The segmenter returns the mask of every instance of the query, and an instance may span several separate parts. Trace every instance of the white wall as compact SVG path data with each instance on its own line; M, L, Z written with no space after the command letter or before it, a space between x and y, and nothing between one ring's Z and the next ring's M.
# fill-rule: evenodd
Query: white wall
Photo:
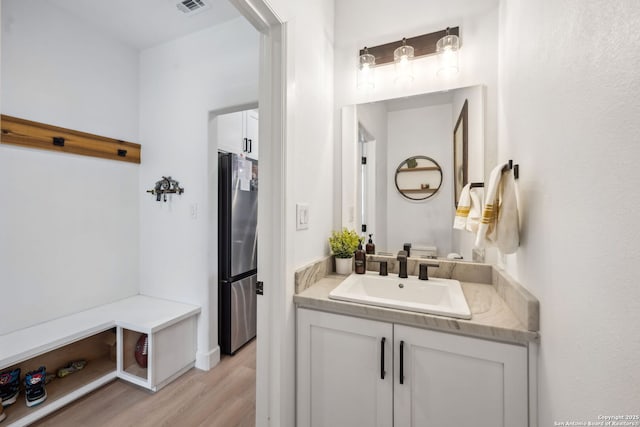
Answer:
M637 264L640 257L640 229L635 218L640 202L636 196L640 183L640 174L637 163L640 158L640 81L637 76L640 65L640 9L636 1L609 1L549 0L540 1L511 0L502 2L500 18L500 158L512 158L520 164L519 190L522 221L521 246L516 254L506 258L507 269L539 298L541 311L541 340L539 366L539 426L570 420L596 421L599 415L638 414L640 398L640 370L638 366L640 310L635 307L640 299Z
M210 196L217 192L217 147L209 147L208 128L209 112L256 101L258 97L258 81L259 35L243 17L143 51L140 56L140 138L145 150L140 172L139 193L149 190L160 177L170 175L186 190L182 196L174 196L166 203L156 201L154 196L146 195L140 199L141 220L140 225L141 252L140 293L200 305L203 310L198 322L198 353L197 366L206 369L218 361L217 294L217 245L209 245L217 240L217 198Z
M315 0L304 2L293 0L269 0L273 10L287 25L287 131L287 163L290 168L290 180L287 192L291 197L286 208L290 232L286 239L296 248L291 253L292 259L291 268L309 263L329 253L328 238L335 223L334 213L334 196L339 198L339 183L335 175L340 176L340 169L334 170L336 159L340 158L340 144L336 144L334 136L334 39L334 0ZM295 231L295 202L308 202L310 206L310 222L308 230ZM338 190L334 195L335 184Z
M310 207L310 220L309 229L295 232L293 244L295 250L293 262L296 267L306 264L329 253L328 238L333 228L334 176L334 127L331 118L333 114L333 6L331 1L321 0L313 3L296 6L296 17L289 26L291 47L292 77L295 82L295 88L289 100L290 119L289 152L293 159L292 180L292 198L288 207L291 212L295 212L294 202L308 202Z
M48 2L40 0L2 0L2 113L8 114L119 139L135 141L138 136L138 59L136 50L101 33L95 28L77 19Z
M0 324L1 334L138 293L138 166L122 162L1 145L0 150L0 254L0 289L5 297ZM138 143L138 64L136 51L104 36L48 3L34 0L2 0L2 88L1 111L5 114Z
M402 249L404 243L419 243L437 247L439 256L445 256L451 251L452 237L451 231L453 214L453 172L452 148L450 144L453 126L452 121L452 104L439 105L388 112L388 139L391 143L387 152L387 234L387 249L393 252ZM440 190L426 201L412 201L405 198L397 191L395 184L395 171L399 164L408 158L417 155L425 155L434 159L442 167L443 177Z

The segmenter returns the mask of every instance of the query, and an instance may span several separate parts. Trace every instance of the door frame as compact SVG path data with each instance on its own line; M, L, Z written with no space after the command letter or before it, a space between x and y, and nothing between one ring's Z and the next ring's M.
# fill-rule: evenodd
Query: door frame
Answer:
M286 296L286 221L285 208L287 175L286 160L286 74L287 64L286 25L264 0L229 0L260 33L259 108L260 112L259 135L260 145L260 184L258 214L259 243L258 248L258 280L264 282L264 294L257 298L256 403L256 427L283 426L283 420L292 419L295 409L280 399L282 390L287 388L289 375L280 364L283 348L287 343L285 326Z

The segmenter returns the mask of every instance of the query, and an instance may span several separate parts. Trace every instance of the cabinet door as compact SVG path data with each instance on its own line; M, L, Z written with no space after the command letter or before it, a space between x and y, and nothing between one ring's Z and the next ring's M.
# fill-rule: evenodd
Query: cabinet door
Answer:
M394 374L394 426L399 427L411 426L418 427L453 427L464 426L487 427L524 427L528 425L527 384L527 352L525 347L395 325L394 330ZM400 383L402 368L403 384Z
M247 157L258 160L259 146L259 118L257 110L249 110L245 112L245 136L247 139L248 148L247 146L246 153Z
M218 149L219 150L231 153L239 154L244 152L246 144L244 140L243 112L236 112L232 113L220 115L214 118L215 123Z
M393 419L392 410L392 335L393 329L391 324L303 309L297 309L297 427L345 427L362 426L373 427L392 426Z

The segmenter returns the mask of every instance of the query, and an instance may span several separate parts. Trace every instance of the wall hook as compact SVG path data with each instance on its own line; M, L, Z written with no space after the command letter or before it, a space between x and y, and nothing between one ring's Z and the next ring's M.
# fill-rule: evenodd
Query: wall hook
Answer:
M513 170L514 178L516 181L519 177L519 164L514 164L513 160L509 159L508 164L503 168L503 172L505 172L508 170Z
M172 179L171 176L165 177L163 176L161 180L157 181L155 184L154 189L145 191L156 195L156 201L161 201L162 198L165 203L167 200L167 194L178 194L180 195L184 193L184 188L181 188L178 181Z

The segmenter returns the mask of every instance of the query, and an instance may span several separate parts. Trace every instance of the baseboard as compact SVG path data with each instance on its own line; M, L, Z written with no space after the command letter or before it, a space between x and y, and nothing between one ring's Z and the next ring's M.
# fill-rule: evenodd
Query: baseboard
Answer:
M196 357L195 367L202 370L207 371L213 368L219 363L220 359L220 347L216 346L215 348L207 352L197 352Z

